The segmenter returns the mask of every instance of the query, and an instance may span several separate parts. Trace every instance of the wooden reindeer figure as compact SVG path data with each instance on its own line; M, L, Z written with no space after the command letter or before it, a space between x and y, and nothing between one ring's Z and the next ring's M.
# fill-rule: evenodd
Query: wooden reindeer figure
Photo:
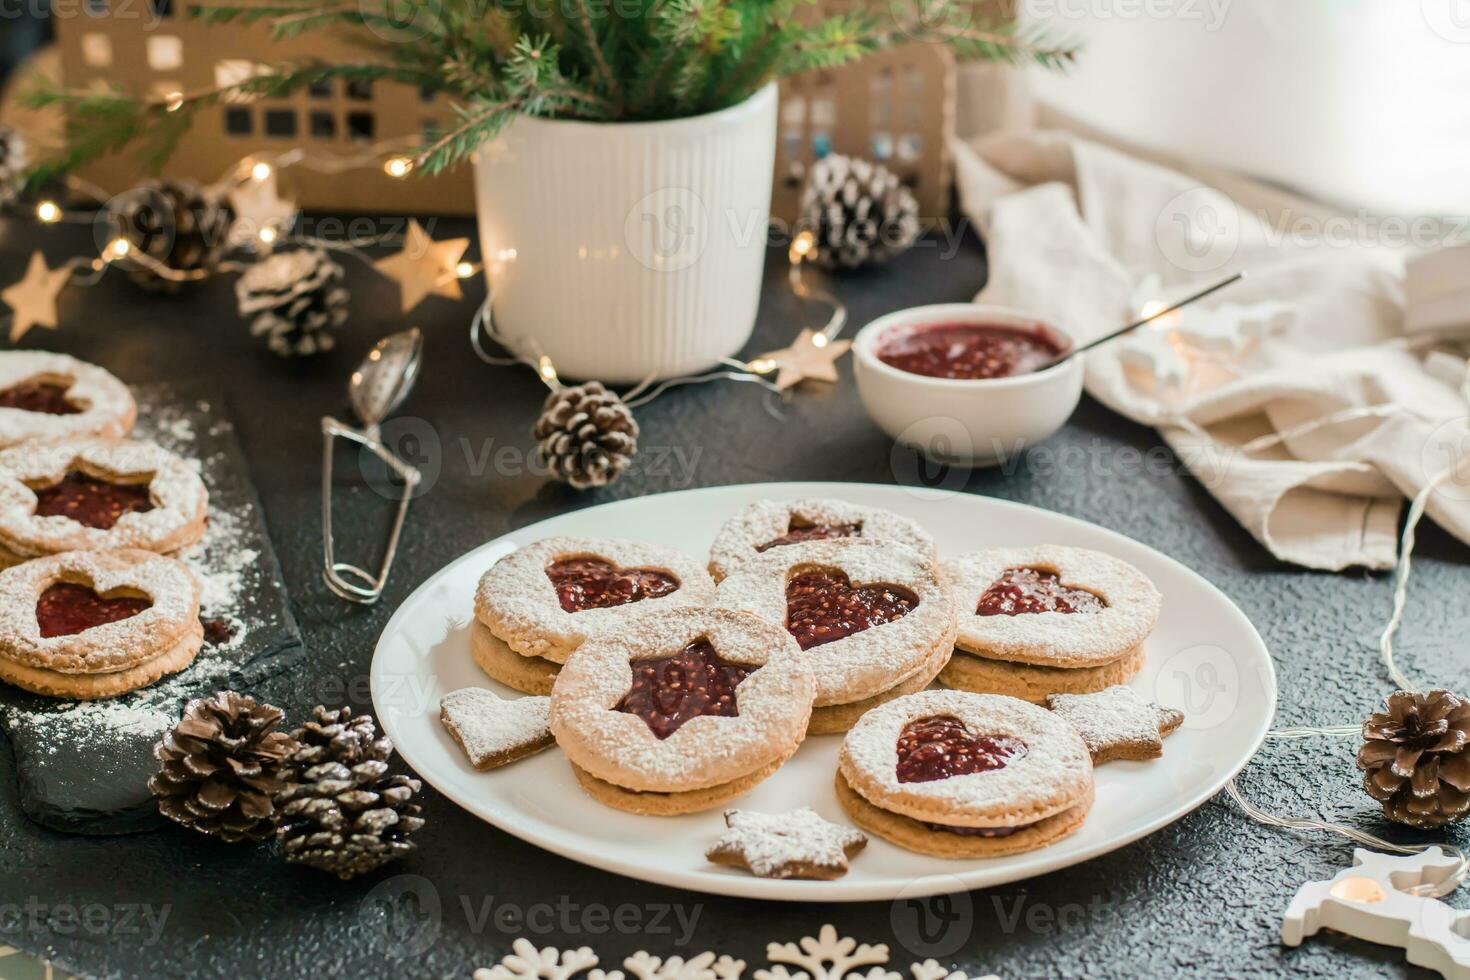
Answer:
M1307 882L1298 891L1283 916L1282 943L1295 947L1324 927L1371 942L1405 948L1407 962L1432 969L1451 980L1470 980L1470 912L1461 912L1432 896L1410 893L1416 887L1452 889L1461 864L1459 857L1447 855L1437 846L1415 855L1399 857L1356 848L1353 866L1338 873L1332 880Z

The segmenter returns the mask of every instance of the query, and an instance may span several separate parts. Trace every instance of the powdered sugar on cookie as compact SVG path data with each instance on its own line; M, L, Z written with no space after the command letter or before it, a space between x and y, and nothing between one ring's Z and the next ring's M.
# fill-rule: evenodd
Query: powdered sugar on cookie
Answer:
M1087 747L1069 724L1047 710L1014 698L954 691L925 691L901 698L868 712L846 736L839 758L839 771L854 790L877 807L922 821L965 827L1008 827L1033 823L1077 805L1092 791L1092 763ZM974 737L1002 737L1025 746L1000 768L920 782L901 782L898 773L898 741L909 723L934 718L954 718Z
M550 697L531 696L513 699L503 699L483 688L464 688L450 693L441 700L441 721L459 744L477 769L495 768L531 755L553 744L549 723Z
M1116 685L1092 694L1053 694L1046 699L1047 707L1075 728L1091 752L1095 764L1118 759L1142 760L1156 758L1163 754L1163 738L1178 728L1184 718L1183 713L1147 700L1125 685Z
M552 693L551 728L569 760L595 777L625 789L659 792L683 792L719 785L747 775L789 755L805 734L816 686L793 641L783 630L753 617L722 609L652 609L626 619L620 629L591 637L563 666ZM704 714L691 718L666 737L658 738L642 717L616 708L632 687L636 661L671 656L703 638L723 660L756 668L734 688L735 716Z
M27 444L0 451L0 546L21 558L70 550L132 547L166 554L191 546L203 534L208 494L196 467L159 446L143 442L86 440L48 445ZM90 527L67 516L37 516L37 490L58 483L73 471L101 480L122 483L147 482L151 509L125 513L109 528Z
M994 659L1056 667L1096 666L1118 660L1143 643L1155 626L1161 607L1161 596L1148 578L1132 565L1100 552L1064 546L1045 545L1029 547L986 549L943 564L955 590L960 613L956 643L965 652ZM1071 613L1049 611L1014 614L980 615L976 612L980 597L1010 569L1032 569L1055 574L1061 586L1083 590L1100 598L1107 606L1095 612Z
M787 547L781 540L789 536L799 537L804 533L827 534L844 539L853 537L900 545L932 559L936 553L932 538L917 522L885 510L857 505L845 501L825 498L804 498L790 501L763 500L755 502L725 523L711 547L709 568L716 581L722 580L740 564L775 547Z
M12 407L0 407L0 446L11 446L27 440L52 441L80 437L122 438L130 431L136 418L136 405L128 387L104 369L63 354L40 351L0 351L0 394L29 383L53 385L64 390L65 401L79 411L55 414Z
M867 837L855 829L825 820L808 806L785 813L773 814L733 809L724 812L727 829L705 854L714 863L746 868L758 877L779 878L833 879L847 873L850 859L866 845Z
M535 542L501 559L482 576L476 594L476 618L520 655L542 657L560 664L592 634L611 627L619 627L629 616L647 609L705 605L714 594L714 584L697 560L675 548L620 539L557 537ZM673 576L678 586L669 593L619 605L571 611L564 609L555 586L546 570L555 563L580 557L601 558L622 569L647 569Z
M119 671L151 659L200 629L198 618L200 587L196 576L180 561L140 550L70 552L35 560L0 571L0 656L19 665L61 673L77 674ZM128 618L92 627L79 633L41 637L35 609L43 591L59 582L82 584L101 594L122 590L144 594L151 600L151 606Z
M912 593L919 601L902 617L805 650L803 654L817 678L817 706L843 704L872 697L904 681L927 666L938 649L953 649L955 616L952 593L933 562L914 551L874 541L857 539L803 543L777 548L745 563L720 583L715 605L747 612L784 627L788 621L788 582L806 570L832 569L844 573L853 589L873 585L896 585Z

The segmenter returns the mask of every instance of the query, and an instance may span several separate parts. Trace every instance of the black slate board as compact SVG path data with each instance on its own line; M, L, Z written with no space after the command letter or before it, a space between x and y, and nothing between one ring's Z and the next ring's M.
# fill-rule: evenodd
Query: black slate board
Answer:
M157 443L198 464L210 495L210 522L203 541L184 556L205 583L201 616L208 628L205 647L190 668L147 689L107 701L71 703L35 695L0 684L0 723L14 751L22 808L29 817L55 830L88 834L120 834L152 829L161 821L145 783L158 766L151 751L160 736L177 720L185 700L227 688L247 689L301 659L302 643L241 447L223 405L199 386L148 385L134 388L140 416L133 436Z

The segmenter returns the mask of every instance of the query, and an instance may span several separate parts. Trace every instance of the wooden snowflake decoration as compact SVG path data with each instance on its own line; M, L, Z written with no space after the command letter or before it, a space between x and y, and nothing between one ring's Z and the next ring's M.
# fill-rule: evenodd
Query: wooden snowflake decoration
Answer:
M840 936L831 924L822 926L817 937L804 937L795 943L770 943L766 949L770 966L753 971L753 980L904 980L901 973L888 969L889 951L887 945L860 943L849 937ZM562 951L553 946L539 949L524 938L513 942L513 951L492 967L475 970L473 980L623 980L623 972L597 970L598 956L588 947ZM676 956L662 958L641 950L623 960L623 965L634 980L741 980L746 962L710 951L687 958ZM932 959L910 964L911 980L999 980L995 975L979 976L951 970Z

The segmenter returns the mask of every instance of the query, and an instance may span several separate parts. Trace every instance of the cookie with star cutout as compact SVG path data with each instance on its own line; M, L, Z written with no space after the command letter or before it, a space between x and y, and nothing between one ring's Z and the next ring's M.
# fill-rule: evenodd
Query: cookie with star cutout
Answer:
M770 775L795 752L806 733L816 683L794 640L783 629L752 616L721 608L652 608L590 638L564 663L551 694L551 728L584 792L606 805L646 815L674 815L712 808L738 796Z

